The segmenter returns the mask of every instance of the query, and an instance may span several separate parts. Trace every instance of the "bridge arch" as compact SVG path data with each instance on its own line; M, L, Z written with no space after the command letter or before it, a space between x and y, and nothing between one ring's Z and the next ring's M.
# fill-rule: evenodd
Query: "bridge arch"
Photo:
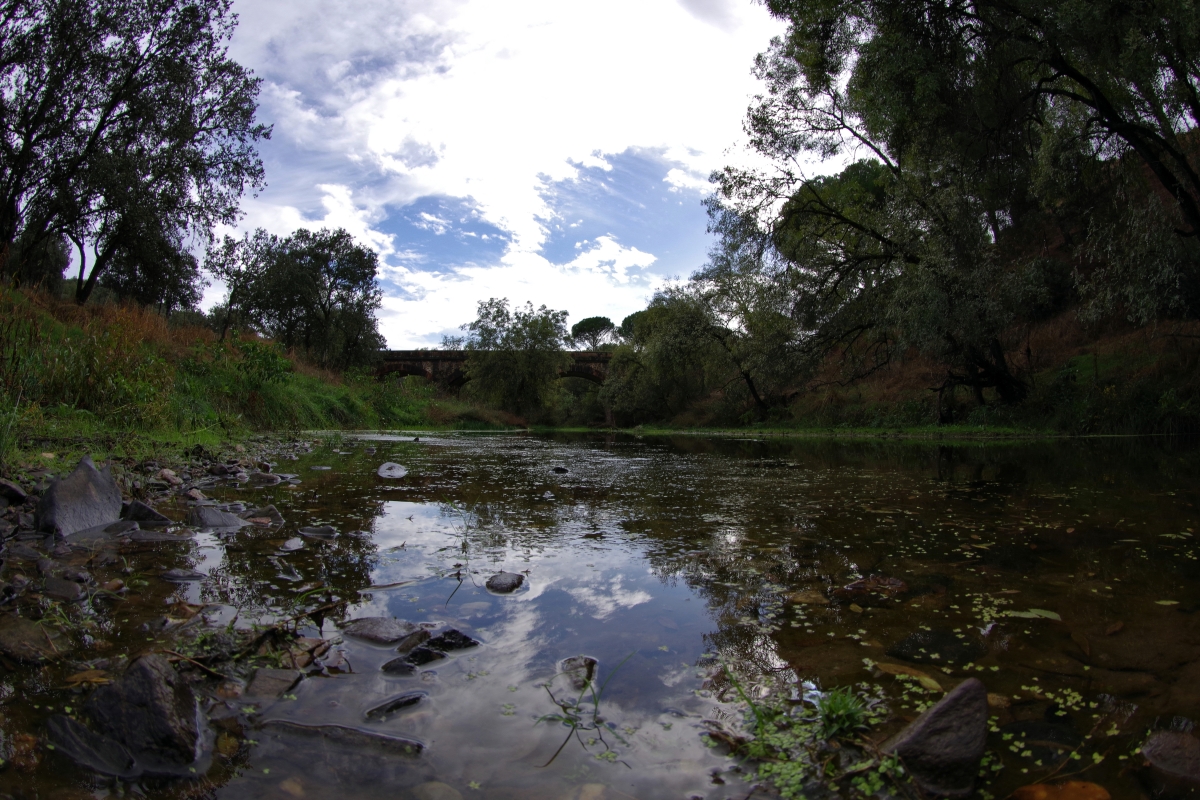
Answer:
M465 368L468 352L459 350L417 350L413 351L382 351L376 375L381 379L391 374L420 376L455 389L459 388L469 380ZM608 366L613 354L608 351L567 351L572 360L572 364L559 374L559 378L576 377L598 384L603 384L607 377Z

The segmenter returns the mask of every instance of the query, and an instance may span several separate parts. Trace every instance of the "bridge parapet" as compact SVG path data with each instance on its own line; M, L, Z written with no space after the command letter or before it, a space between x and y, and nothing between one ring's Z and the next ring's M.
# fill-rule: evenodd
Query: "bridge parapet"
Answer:
M463 350L397 350L393 351L382 351L377 374L381 378L390 374L417 375L453 388L458 388L469 380L464 367L470 352ZM572 365L559 373L561 377L575 377L602 384L607 376L608 365L612 357L612 351L565 351L572 357Z

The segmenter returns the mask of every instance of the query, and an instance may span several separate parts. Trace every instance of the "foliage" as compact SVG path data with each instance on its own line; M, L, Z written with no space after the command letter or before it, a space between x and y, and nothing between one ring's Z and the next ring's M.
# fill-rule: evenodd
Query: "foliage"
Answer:
M595 351L600 349L603 344L617 337L616 327L608 317L596 316L583 319L571 327L569 342L576 346L582 346L589 350Z
M243 326L282 343L287 348L297 350L323 367L340 369L372 364L384 343L374 316L381 304L381 293L376 278L379 257L371 250L356 243L344 229L311 232L303 229L281 239L260 229L238 241L229 236L209 250L206 266L226 283L228 294L223 308L218 311L222 338L229 326Z
M236 21L230 0L3 0L0 4L0 79L5 85L0 110L0 272L14 271L7 261L17 236L26 242L25 253L47 239L71 238L79 250L80 270L77 299L85 302L114 258L139 262L143 271L155 266L139 256L147 237L170 242L177 251L188 234L208 236L215 224L235 222L242 193L263 186L263 168L255 147L271 130L254 121L259 81L226 54ZM97 254L87 279L83 280L88 250Z
M535 415L552 405L557 395L558 375L570 365L570 357L562 351L566 334L566 312L551 310L544 306L535 309L531 303L510 310L507 299L492 298L478 303L477 319L462 327L468 333L464 347L469 353L466 368L470 381L468 388L470 394L495 406L516 414Z

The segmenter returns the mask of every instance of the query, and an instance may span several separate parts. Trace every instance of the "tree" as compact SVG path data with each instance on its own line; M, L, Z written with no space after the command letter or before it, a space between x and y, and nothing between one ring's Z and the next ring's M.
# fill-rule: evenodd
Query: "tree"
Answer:
M168 317L177 310L195 310L201 300L203 287L208 284L202 276L198 260L186 247L185 243L176 239L156 225L151 224L140 237L118 250L100 279L98 284L113 291L119 296L132 299L141 305L155 307Z
M283 239L260 229L238 241L230 237L210 248L206 266L227 284L222 337L229 326L241 324L302 352L321 366L337 368L371 364L384 343L374 316L381 304L381 293L377 282L378 258L375 252L356 243L345 229L316 231L300 230Z
M151 219L164 238L176 243L191 235L207 237L215 224L236 222L242 193L263 187L263 168L255 146L271 129L254 121L260 81L226 55L236 21L231 0L0 0L0 76L6 91L0 94L0 273L9 271L8 256L18 234L33 245L45 238L70 236L79 251L80 277L76 298L84 303L114 259L130 258ZM89 250L96 256L89 275L83 280Z
M514 413L529 415L538 414L553 403L559 373L570 365L570 357L563 350L567 332L566 326L567 312L550 310L544 305L536 309L529 303L510 310L507 299L492 298L478 303L477 319L461 327L467 334L464 348L469 352L466 367L470 392L485 401Z
M582 344L592 351L599 350L602 344L616 337L616 329L613 323L608 317L598 316L583 319L571 327L570 334L570 341L577 345Z

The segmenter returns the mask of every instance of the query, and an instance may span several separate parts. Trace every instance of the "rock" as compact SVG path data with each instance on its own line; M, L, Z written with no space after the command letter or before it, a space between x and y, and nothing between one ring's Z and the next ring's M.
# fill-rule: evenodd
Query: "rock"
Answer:
M279 484L282 480L278 475L270 473L254 472L247 476L250 483L256 486L271 486Z
M10 614L0 615L0 654L21 662L39 664L54 658L62 652L62 648L55 644L53 640L61 638L59 634L27 619Z
M430 635L428 631L422 628L414 631L400 640L395 651L401 654L406 654L418 646L424 643L430 639Z
M91 527L71 534L65 537L65 541L70 544L86 547L92 547L98 544L115 540L139 530L139 523L131 520L121 520L116 522Z
M269 525L274 526L284 524L285 520L279 511L272 503L266 506L253 509L238 515L249 521L267 520Z
M387 617L368 617L350 621L342 629L343 634L375 643L382 644L393 644L399 642L417 630L417 626L410 623Z
M191 541L194 537L190 532L172 533L165 531L151 531L135 530L128 534L129 541L136 543L144 543L175 542L179 543Z
M62 715L54 715L47 722L48 737L55 747L77 763L102 774L123 778L132 778L140 776L142 772L133 755L119 743L108 737L95 733L75 719Z
M451 652L478 646L479 642L455 629L449 629L439 635L428 640L426 644L428 648L442 652Z
M388 699L365 712L365 719L373 721L386 721L390 716L415 706L427 698L427 693L413 690Z
M198 581L206 579L209 576L194 570L179 568L173 568L161 573L160 577L168 581L179 583Z
M304 542L298 537L294 537L287 540L280 546L280 550L284 552L293 552L304 548Z
M183 482L172 469L164 468L159 470L156 477L171 486L180 486Z
M985 687L978 679L970 678L960 684L883 746L882 751L897 755L906 769L926 794L939 796L960 797L971 793L986 744L988 717L987 694Z
M41 499L37 513L37 529L63 536L100 525L118 521L122 507L122 500L120 491L108 470L98 471L90 457L85 456L67 477L52 483Z
M389 479L397 479L405 477L408 472L407 468L392 462L386 462L377 469L377 475L382 478Z
M486 582L486 588L493 592L504 594L510 593L521 587L524 582L524 576L520 574L505 572L502 571L490 577Z
M331 540L337 538L338 532L331 526L307 526L299 529L299 533L304 536L315 539L324 540Z
M406 657L400 657L388 661L381 666L381 671L391 675L413 675L416 671L416 666L409 661Z
M1068 781L1063 783L1053 784L1035 784L1019 787L1009 796L1014 800L1111 800L1111 795L1107 790L1095 783L1080 781Z
M886 652L888 656L918 663L929 663L943 665L968 663L980 657L986 652L986 648L972 634L956 634L949 631L933 630L914 632L900 642L889 648Z
M83 586L73 581L48 575L45 579L43 586L43 594L69 602L76 602L86 597L86 592Z
M582 692L595 677L595 671L598 663L596 659L584 655L580 655L566 659L560 663L559 670L567 679L574 690Z
M406 656L404 660L416 667L422 666L445 658L445 654L425 646L421 646L414 649Z
M258 668L255 672L251 682L245 690L244 696L252 698L276 698L292 689L301 677L297 670Z
M1142 762L1138 776L1153 796L1169 799L1200 796L1200 740L1190 734L1177 731L1160 731L1151 735L1139 752Z
M841 602L848 602L852 600L860 602L868 602L872 599L880 600L893 598L908 591L908 586L903 580L896 578L876 575L867 577L853 582L845 586L834 589L830 592L830 599Z
M414 800L463 800L461 793L443 782L431 781L414 787L411 792Z
M112 683L97 687L83 704L83 709L100 733L118 742L130 751L147 772L173 774L196 763L202 754L202 720L196 698L190 686L161 655L153 654L140 657L129 666L122 677Z
M557 466L553 468L553 472L557 474L567 474L569 471L566 467Z
M122 516L126 520L133 520L141 525L154 526L171 524L171 520L148 505L138 500L132 500L125 508Z
M234 514L209 506L195 506L189 512L187 524L201 528L239 528L250 524Z
M27 494L22 487L15 483L4 479L0 479L0 498L2 498L12 505L17 505L23 503L27 498Z
M262 723L262 727L275 729L301 735L318 736L332 742L342 744L361 752L373 749L391 755L419 755L425 746L417 740L334 724L325 724L311 725L285 720L267 720Z
M1070 724L1052 716L1053 712L1047 709L1046 719L1020 720L1001 726L1001 735L1010 736L1014 743L1031 752L1033 759L1051 764L1060 762L1085 741Z
M42 554L30 546L19 542L9 544L5 551L5 555L9 558L26 561L36 561L42 558Z

